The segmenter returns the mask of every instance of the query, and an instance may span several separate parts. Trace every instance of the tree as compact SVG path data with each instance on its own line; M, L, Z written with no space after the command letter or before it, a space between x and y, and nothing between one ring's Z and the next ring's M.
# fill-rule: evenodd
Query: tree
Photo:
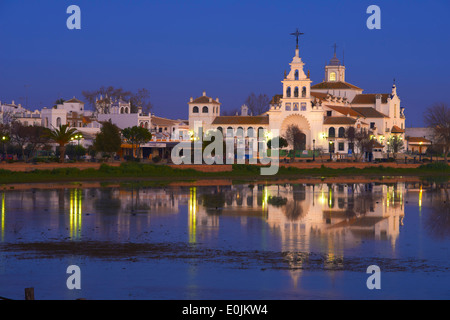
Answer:
M122 134L125 139L132 145L133 159L135 155L135 146L137 150L140 146L140 144L145 143L151 140L152 136L152 135L149 130L143 127L138 126L134 126L132 127L126 128L122 130Z
M361 129L361 130L355 132L354 138L356 150L357 149L360 151L357 155L355 149L355 157L357 161L361 161L362 158L365 152L370 152L372 149L372 143L370 135L370 132L365 129Z
M142 107L142 111L146 113L148 113L152 110L153 106L151 102L149 100L150 95L148 90L144 88L140 88L136 93L131 95L130 99L131 107L131 112L133 113L137 112L137 107Z
M392 135L389 139L387 143L387 150L393 154L393 158L395 159L396 158L396 154L401 151L404 147L404 143L403 139L399 136L395 135Z
M295 151L300 150L304 150L305 146L305 136L301 130L295 125L289 125L285 133L285 138L286 140L293 149L294 153L293 152L293 157L295 157Z
M44 127L35 125L37 126L29 126L28 129L28 138L27 145L28 153L28 157L30 157L34 155L38 149L45 148L46 148L49 142L49 138L46 134L46 130L49 130Z
M67 125L63 125L58 128L52 129L54 130L46 129L47 131L45 134L49 139L59 144L60 158L60 162L64 162L65 150L66 146L71 140L78 132L75 128L71 128Z
M259 115L269 110L270 98L265 94L259 94L258 97L255 93L251 93L247 98L245 101L245 105L246 104L253 115Z
M355 141L356 131L355 127L351 126L350 126L345 130L345 134L344 135L348 142L351 147L352 153L356 160L356 154L354 149Z
M288 143L286 139L282 137L276 137L267 141L267 145L268 149L271 149L272 145L272 140L277 139L278 139L278 143L279 149L283 149L282 148L288 147Z
M65 100L61 98L56 100L54 106L53 104L53 108L57 108L58 103L59 104L63 104L65 101Z
M99 152L103 152L109 154L111 159L114 153L120 151L122 141L120 131L118 127L110 122L103 122L100 132L96 136L93 145L95 151Z
M433 140L435 144L442 146L444 158L446 164L448 160L448 154L450 150L450 110L449 106L445 103L441 102L442 103L437 103L427 108L424 114L424 122L426 126L432 130L433 134Z
M121 98L130 101L133 113L137 112L137 107L142 107L144 112L150 112L152 108L152 104L149 100L149 92L146 88L138 89L136 93L119 88L111 86L105 87L103 86L98 89L90 91L82 91L82 95L91 107L95 110L96 108L96 99L101 95L104 97L108 96L108 98L117 99Z

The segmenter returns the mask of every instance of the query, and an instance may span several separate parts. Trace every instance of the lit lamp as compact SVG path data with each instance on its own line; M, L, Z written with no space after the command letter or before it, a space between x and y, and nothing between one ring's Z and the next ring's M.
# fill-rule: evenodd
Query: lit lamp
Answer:
M389 161L389 146L390 142L388 140L387 142L387 158Z
M77 162L79 159L79 151L80 141L83 137L82 134L76 134L75 136L71 138L72 142L73 140L77 140L78 142L78 146L76 154L77 154Z
M6 157L6 143L9 139L9 136L5 135L4 134L1 138L4 148L4 158L5 162L7 160Z

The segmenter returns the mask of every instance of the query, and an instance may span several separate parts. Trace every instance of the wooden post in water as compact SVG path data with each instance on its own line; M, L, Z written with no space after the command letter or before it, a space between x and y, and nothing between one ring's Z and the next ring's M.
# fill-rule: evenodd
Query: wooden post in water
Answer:
M25 288L25 300L35 300L34 292L34 288L32 287L30 288Z

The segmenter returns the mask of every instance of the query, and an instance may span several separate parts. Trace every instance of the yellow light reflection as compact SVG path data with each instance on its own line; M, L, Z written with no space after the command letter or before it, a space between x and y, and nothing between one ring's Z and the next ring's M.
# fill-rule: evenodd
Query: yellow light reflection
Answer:
M421 184L419 191L419 204L418 202L419 208L419 212L421 211L422 205L422 197L423 191L422 186Z
M189 217L188 225L189 237L189 242L191 243L195 243L196 241L196 223L197 209L198 211L196 192L196 187L192 187L190 188L189 209L189 213L188 211Z
M70 238L74 240L79 239L81 234L82 218L82 190L76 189L70 190L70 211L69 216L70 234Z

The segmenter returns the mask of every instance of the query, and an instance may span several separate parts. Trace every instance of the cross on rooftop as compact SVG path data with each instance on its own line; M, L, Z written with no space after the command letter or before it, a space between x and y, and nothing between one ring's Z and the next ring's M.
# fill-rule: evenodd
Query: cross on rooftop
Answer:
M305 34L300 32L299 33L298 27L294 33L292 33L290 34L296 36L296 43L298 49L298 44L299 36Z

